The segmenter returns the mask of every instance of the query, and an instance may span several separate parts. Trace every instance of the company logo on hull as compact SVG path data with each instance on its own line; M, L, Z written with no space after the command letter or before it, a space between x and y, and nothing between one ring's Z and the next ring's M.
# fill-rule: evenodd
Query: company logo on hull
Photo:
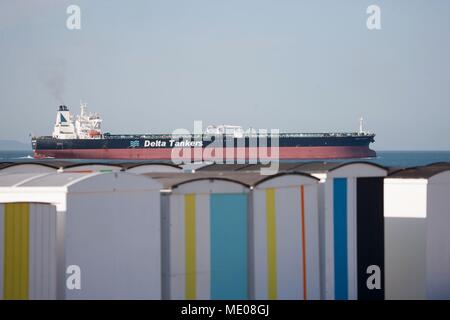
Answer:
M133 140L135 141L130 141L130 147L134 147L133 148L141 146L140 145L140 144L139 140Z
M174 147L203 147L203 141L199 140L195 141L191 141L187 139L186 139L182 141L177 141L172 139L167 142L168 141L158 140L145 140L144 144L144 148L167 147L173 148Z

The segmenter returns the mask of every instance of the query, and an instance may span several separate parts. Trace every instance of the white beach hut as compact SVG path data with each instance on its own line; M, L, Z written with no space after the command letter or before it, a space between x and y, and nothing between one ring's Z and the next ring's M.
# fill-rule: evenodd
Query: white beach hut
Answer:
M385 248L386 299L450 299L450 164L436 164L429 166L400 170L391 174L384 180L385 206L384 210L385 222Z
M163 202L163 263L163 298L169 299L249 299L248 258L248 235L249 231L248 212L248 186L240 181L235 181L217 177L205 178L198 178L191 174L190 179L186 179L189 175L181 174L181 181L174 176L171 183L171 179L166 180L166 188L171 190Z
M252 299L320 299L319 228L318 205L318 179L306 174L298 173L283 173L268 177L255 184L252 194L252 206L250 222L252 226L252 232L250 249L251 265L250 272L252 283Z
M345 300L350 299L384 299L384 254L383 179L388 172L385 168L375 164L364 162L350 162L342 164L334 163L307 163L295 169L306 172L322 180L319 190L319 217L321 252L321 295L323 299Z
M160 239L160 184L152 179L127 173L86 173L64 172L64 173L14 174L0 175L0 269L0 297L7 299L156 299L161 298Z

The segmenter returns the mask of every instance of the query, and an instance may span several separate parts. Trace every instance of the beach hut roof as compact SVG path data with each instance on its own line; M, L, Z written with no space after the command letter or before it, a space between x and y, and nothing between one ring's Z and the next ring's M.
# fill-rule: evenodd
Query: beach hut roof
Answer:
M450 163L446 163L440 162L441 163L436 163L425 166L421 166L409 168L405 168L394 171L390 173L389 178L413 179L428 179L436 175L446 171L450 171Z

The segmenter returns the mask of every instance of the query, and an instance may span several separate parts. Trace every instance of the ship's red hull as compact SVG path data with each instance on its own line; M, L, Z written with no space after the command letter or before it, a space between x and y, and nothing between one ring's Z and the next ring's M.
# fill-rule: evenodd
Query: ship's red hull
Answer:
M35 150L35 158L51 157L62 159L115 159L138 160L173 160L173 154L177 155L181 155L183 159L202 160L217 160L220 156L213 155L214 159L203 153L202 149L198 150L194 157L194 149L186 149L184 150L176 148L149 148L145 149L141 148L128 148L126 149L97 149ZM266 152L259 152L258 148L226 148L223 152L223 159L263 159L267 158L284 160L293 159L330 159L375 157L377 153L366 146L320 146L316 147L279 147L278 154L270 154L270 147L268 156Z

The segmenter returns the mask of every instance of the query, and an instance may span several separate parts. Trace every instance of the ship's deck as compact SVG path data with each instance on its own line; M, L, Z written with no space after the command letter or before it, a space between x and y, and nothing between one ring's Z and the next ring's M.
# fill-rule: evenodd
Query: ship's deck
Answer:
M232 134L222 134L226 137L243 138L258 138L268 136L277 136L280 138L327 138L362 137L373 137L376 135L371 133L347 132L331 132L329 133L287 133L271 134L273 133L263 134L260 133L256 134L244 134L241 136L236 136ZM196 139L200 139L206 137L213 137L217 135L213 134L190 134L186 135L178 134L114 134L105 133L102 137L93 139L162 139L169 139L187 137ZM34 137L35 140L37 138L42 139L55 139L51 136L41 136L39 137Z

